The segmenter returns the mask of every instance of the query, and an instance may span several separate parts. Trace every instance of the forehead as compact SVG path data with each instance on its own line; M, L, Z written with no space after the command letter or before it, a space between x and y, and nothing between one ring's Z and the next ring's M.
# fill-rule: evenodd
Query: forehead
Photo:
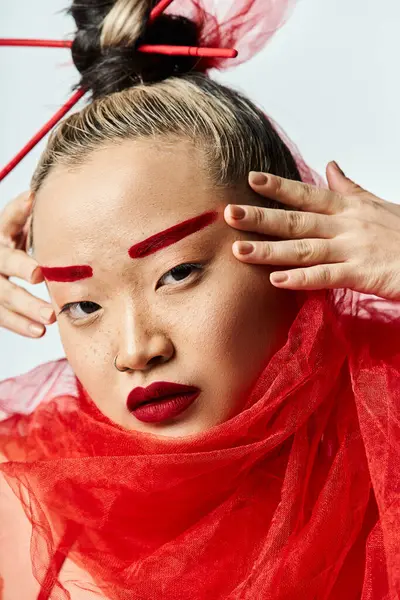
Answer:
M74 257L80 262L88 262L92 254L98 255L99 251L109 252L126 251L128 247L154 233L183 220L189 215L197 215L208 210L215 210L221 192L212 185L206 174L200 153L188 143L183 142L170 146L145 140L140 142L128 141L95 151L83 165L73 168L57 167L50 174L37 194L34 217L35 258L43 264L68 259L68 263L74 262Z

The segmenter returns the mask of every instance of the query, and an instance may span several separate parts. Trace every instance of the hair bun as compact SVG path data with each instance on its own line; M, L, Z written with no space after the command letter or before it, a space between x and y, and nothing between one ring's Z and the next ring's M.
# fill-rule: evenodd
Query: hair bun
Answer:
M143 24L139 24L142 33L135 43L113 45L102 47L101 38L104 21L110 11L116 4L111 0L74 0L69 11L76 23L77 31L72 46L72 57L75 65L81 74L80 86L92 92L93 99L114 92L128 88L140 82L150 83L162 80L172 75L184 74L195 69L199 62L198 57L184 56L171 56L141 53L136 49L139 44L153 44L199 46L200 29L198 25L185 17L161 14L151 25L147 22L151 10L146 10Z

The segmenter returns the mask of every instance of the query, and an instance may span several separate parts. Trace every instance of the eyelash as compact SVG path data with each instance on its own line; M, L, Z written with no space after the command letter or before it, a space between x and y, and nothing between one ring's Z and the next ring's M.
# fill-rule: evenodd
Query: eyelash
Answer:
M204 267L204 265L197 263L183 263L171 269L161 277L159 281L163 280L167 275L172 274L181 273L187 269L187 268L191 268L197 271L201 271ZM70 303L65 304L59 314L65 313L72 322L79 321L83 320L83 318L74 318L71 316L70 309L77 306L81 305L86 304L96 305L97 304L89 301L83 301ZM94 311L91 313L87 313L87 317L88 315L93 314L98 311ZM186 281L190 276L189 276L181 281ZM157 288L160 287L157 282Z

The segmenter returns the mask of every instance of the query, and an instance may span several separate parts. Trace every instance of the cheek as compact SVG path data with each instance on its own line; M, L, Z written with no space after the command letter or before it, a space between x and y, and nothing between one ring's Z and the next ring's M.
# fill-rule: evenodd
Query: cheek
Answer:
M210 410L216 422L220 422L231 416L241 408L249 392L257 379L266 366L274 351L284 342L290 321L288 317L291 313L289 306L293 302L289 291L276 289L269 282L268 272L265 267L240 264L240 276L236 278L229 278L226 273L217 286L210 285L196 313L192 313L193 322L190 329L192 336L187 346L190 359L197 361L195 368L201 380L205 382L213 400Z
M236 368L240 364L252 362L259 357L260 361L275 344L284 326L285 318L285 305L288 294L287 290L279 290L269 283L269 271L263 266L237 264L215 284L207 286L207 290L203 297L198 299L198 311L191 313L192 323L188 324L188 330L195 336L197 349L208 363L212 360Z
M101 341L102 337L98 336L94 341L84 328L71 331L69 327L62 323L59 327L61 341L67 359L78 378L85 382L89 376L90 380L98 381L102 379L101 375L108 366L106 358L108 355L107 348L102 345Z

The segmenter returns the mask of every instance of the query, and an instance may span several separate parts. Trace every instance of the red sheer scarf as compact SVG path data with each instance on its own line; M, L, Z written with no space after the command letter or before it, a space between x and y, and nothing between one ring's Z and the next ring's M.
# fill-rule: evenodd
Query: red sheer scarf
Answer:
M30 415L14 414L0 424L0 444L9 460L0 467L33 525L32 566L45 598L71 598L62 581L62 561L67 556L90 575L106 599L177 600L183 599L330 598L396 599L400 591L399 561L400 485L399 377L400 359L396 341L400 325L394 316L388 324L376 314L366 319L340 314L328 295L312 292L298 313L289 333L287 343L274 355L255 386L243 413L199 436L170 440L122 429L101 414L79 383L74 394L70 388L73 377L63 361L43 365L21 379L2 383L0 394L4 411L9 410L10 398L23 398L24 386L35 381L40 392L46 374L53 378L52 388ZM350 296L339 310L348 309L355 296Z

